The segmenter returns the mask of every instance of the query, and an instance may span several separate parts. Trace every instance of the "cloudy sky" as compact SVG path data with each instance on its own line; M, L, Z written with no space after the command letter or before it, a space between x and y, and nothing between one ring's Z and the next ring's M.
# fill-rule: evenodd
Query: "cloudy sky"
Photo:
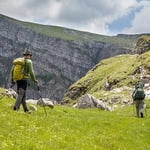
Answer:
M150 33L150 0L0 0L0 13L20 20L33 22L42 24L62 26L79 30L91 32L99 34L110 35L114 35L120 33L132 34L139 33Z

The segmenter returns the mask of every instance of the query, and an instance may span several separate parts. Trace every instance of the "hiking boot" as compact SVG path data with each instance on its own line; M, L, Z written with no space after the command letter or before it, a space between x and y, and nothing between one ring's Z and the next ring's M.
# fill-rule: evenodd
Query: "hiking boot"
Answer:
M142 112L141 114L141 118L143 118L144 117Z
M25 111L25 113L30 114L31 114L31 111Z
M31 113L32 112L27 109L23 111L26 113L31 114Z
M15 106L14 105L13 109L15 112L17 110Z

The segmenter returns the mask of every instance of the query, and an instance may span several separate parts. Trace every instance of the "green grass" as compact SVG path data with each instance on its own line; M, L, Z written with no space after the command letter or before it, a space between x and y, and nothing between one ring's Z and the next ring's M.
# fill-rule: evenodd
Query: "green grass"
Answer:
M113 83L112 89L113 88L114 88L126 86L132 87L134 82L136 82L136 78L134 81L133 77L133 73L137 68L139 66L139 62L137 60L137 56L135 55L120 55L122 56L118 56L103 60L98 64L83 77L72 85L71 85L66 94L64 98L65 100L67 97L67 93L68 93L73 90L71 89L76 89L80 87L86 87L87 91L83 92L77 93L75 99L77 99L83 94L87 93L91 94L99 99L101 99L104 95L106 93L110 95L110 92L103 91L106 80L108 79L110 83ZM116 85L115 83L112 82L116 82Z
M150 150L150 145L149 141L150 137L150 119L149 115L144 118L136 118L134 115L133 106L129 106L112 112L108 112L96 109L76 109L68 107L57 106L53 109L46 108L48 115L46 116L44 112L43 108L39 107L37 112L32 112L32 114L24 114L21 108L18 112L14 112L12 108L15 101L12 99L6 97L0 100L0 149L5 150L120 150ZM149 109L147 109L147 113L150 113Z
M64 98L64 101L69 100L69 104L72 101L78 100L82 95L87 94L87 93L92 95L99 99L102 99L107 97L108 98L112 97L113 95L112 91L106 91L104 87L107 80L112 84L111 89L126 87L129 87L129 90L124 90L120 93L114 93L114 95L118 95L122 97L121 99L131 99L131 89L133 89L135 84L139 79L140 78L140 74L136 73L136 71L139 67L140 66L144 67L144 68L146 72L145 77L146 75L148 76L150 72L150 51L148 51L140 56L136 55L128 55L130 54L123 55L119 55L111 58L105 59L101 61L94 67L89 71L88 70L87 74L76 82L71 85L65 94ZM71 93L75 91L80 91L75 93L73 97L70 97Z

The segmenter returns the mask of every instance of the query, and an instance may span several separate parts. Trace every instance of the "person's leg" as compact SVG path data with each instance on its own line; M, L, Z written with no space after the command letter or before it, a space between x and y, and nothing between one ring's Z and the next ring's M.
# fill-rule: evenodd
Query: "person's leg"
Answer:
M139 103L139 107L140 117L143 118L144 116L144 104L143 100L140 100Z
M136 100L136 111L137 117L140 117L139 106L139 100Z
M21 103L23 106L24 111L27 111L27 109L25 101L25 96L27 85L27 81L25 80L21 80L17 81L17 91L18 95L14 108L14 110L19 110Z
M24 94L23 94L21 103L23 107L24 112L28 112L28 110L25 99L26 98L26 94L27 84L27 80L22 80L22 89L24 90Z
M24 112L28 112L29 111L26 104L25 97L25 92L24 95L22 99L22 107L23 105Z
M24 94L24 89L22 88L22 84L21 80L18 80L17 83L17 90L18 96L15 103L14 108L14 110L19 110L21 103L22 103L22 99Z

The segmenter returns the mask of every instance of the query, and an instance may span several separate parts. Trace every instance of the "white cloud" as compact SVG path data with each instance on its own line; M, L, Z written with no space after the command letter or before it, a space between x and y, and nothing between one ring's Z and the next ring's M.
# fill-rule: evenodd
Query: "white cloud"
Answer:
M149 18L150 10L150 1L142 1L141 4L142 8L139 13L138 11L135 15L135 17L133 21L132 22L132 26L129 28L124 29L123 33L131 33L129 34L134 33L150 33L150 16Z
M27 21L30 21L39 23L62 26L76 29L86 31L102 34L108 34L112 32L110 31L109 30L108 25L119 18L120 18L127 15L128 14L138 6L138 4L136 0L127 0L123 1L119 0L68 0L1 0L0 3L0 13L1 13L8 16ZM136 23L136 20L140 20L140 14L136 16L135 21ZM127 31L132 30L134 29L127 29L123 31ZM144 10L142 13L144 16ZM133 27L135 23L133 21Z
M137 4L136 0L127 0L124 2L123 2L119 0L114 0L112 3L112 0L100 0L102 1L96 0L78 0L74 1L70 0L63 0L61 1L62 5L61 9L59 11L60 14L57 17L57 22L61 25L65 24L68 27L83 30L98 33L103 34L107 34L111 31L108 30L108 24L109 24L118 18L123 16L129 13Z
M47 9L48 15L50 18L55 18L53 19L57 18L60 12L59 12L62 6L62 4L61 3L56 1L57 2L53 2L49 3L49 7L47 8L48 10Z

